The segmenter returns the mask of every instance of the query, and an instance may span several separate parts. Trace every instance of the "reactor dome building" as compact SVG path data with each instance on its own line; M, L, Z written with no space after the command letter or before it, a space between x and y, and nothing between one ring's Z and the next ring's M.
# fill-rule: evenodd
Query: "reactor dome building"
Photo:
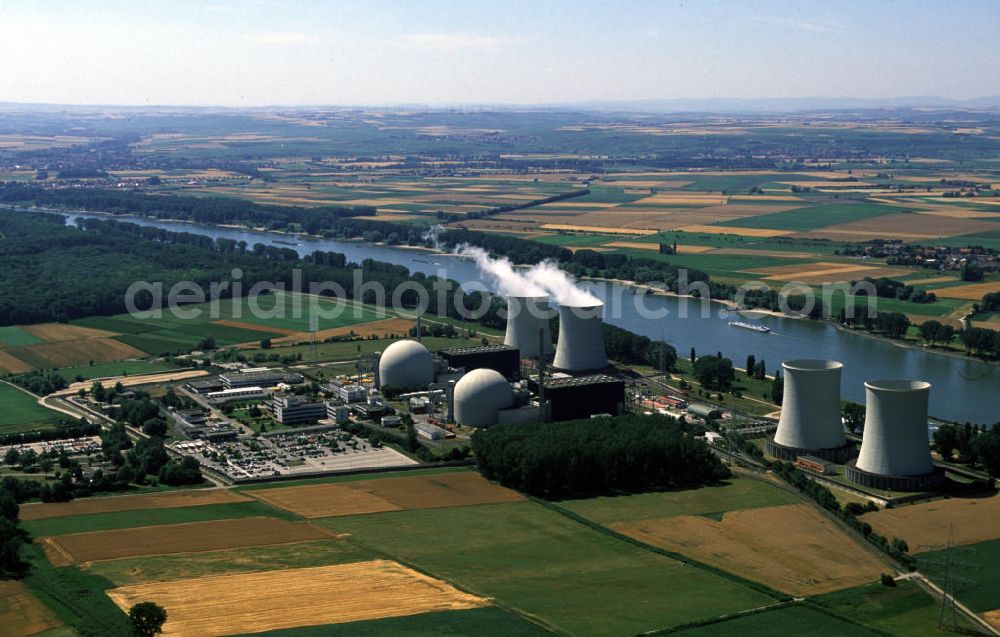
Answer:
M546 357L552 354L552 342L548 318L552 315L552 311L548 306L548 298L543 296L509 296L507 300L507 319L504 345L519 349L521 357L532 358ZM543 333L540 351L539 332Z
M435 363L432 355L426 347L414 340L400 340L389 345L381 355L378 362L378 387L398 387L402 388L423 387L435 381Z
M945 482L944 471L933 464L930 453L927 425L928 401L931 385L925 381L889 379L866 381L866 418L859 457L847 465L846 474L849 480L861 486L893 491L925 491L940 488Z
M841 419L840 396L842 363L830 360L796 359L782 363L784 374L784 390L781 413L778 426L774 436L766 440L766 452L773 457L791 461L801 456L810 455L841 464L848 462L854 448L846 439Z
M559 335L553 365L556 369L572 372L591 372L601 370L608 366L604 342L602 313L604 306L600 303L589 306L581 306L559 305Z
M509 382L497 371L481 367L466 374L454 385L454 419L459 424L474 427L486 427L497 424L499 412L514 406L514 396Z

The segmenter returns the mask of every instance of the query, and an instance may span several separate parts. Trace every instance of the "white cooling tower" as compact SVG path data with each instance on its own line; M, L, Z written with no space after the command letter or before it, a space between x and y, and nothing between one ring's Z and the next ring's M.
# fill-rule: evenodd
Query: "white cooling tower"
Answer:
M514 398L510 383L497 371L481 367L466 374L454 386L454 411L455 421L462 425L477 427L485 427L497 424L498 412L513 406Z
M512 296L507 298L508 306L507 310L508 314L504 344L518 348L522 357L539 358L539 330L543 333L543 357L552 354L552 344L549 323L549 318L552 312L547 303L547 298L542 296Z
M393 343L387 347L379 359L378 366L379 387L414 388L422 388L434 381L435 369L433 357L425 346L413 340L401 340Z
M860 453L855 466L857 470L871 474L897 477L922 476L933 473L935 468L930 455L927 424L929 390L931 386L928 382L909 380L877 380L866 382L866 417Z
M608 365L604 343L602 314L604 305L599 303L591 306L575 306L559 305L560 320L558 341L553 366L558 369L569 371L593 371L603 369Z
M836 361L809 359L797 359L782 363L784 374L784 392L780 420L773 440L776 444L797 455L824 455L824 450L834 451L843 449L847 443L843 429L840 407L841 363Z

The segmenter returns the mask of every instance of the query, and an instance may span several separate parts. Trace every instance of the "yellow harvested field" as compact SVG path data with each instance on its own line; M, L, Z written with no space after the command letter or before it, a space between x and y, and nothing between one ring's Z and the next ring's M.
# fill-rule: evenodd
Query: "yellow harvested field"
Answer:
M915 211L918 214L963 219L996 219L1000 218L1000 211L996 212L982 211L969 208L953 207L938 207L934 208L928 208Z
M490 605L488 600L461 591L445 582L420 573L393 561L375 560L365 562L230 575L211 576L167 582L145 583L108 590L108 595L124 612L140 601L153 601L166 609L168 618L162 634L189 637L210 637L406 616L424 613L466 609Z
M628 241L618 241L601 244L602 247L609 248L621 248L645 250L655 251L659 251L660 245L659 243L627 242Z
M712 234L727 234L740 236L759 237L764 237L785 236L793 233L792 231L788 231L754 228L713 226L707 225L688 225L678 229L686 232Z
M408 509L423 509L518 501L524 499L518 493L487 481L478 473L464 471L431 475L354 481L334 484L325 484L253 490L247 493L273 506L285 509L307 518L329 517Z
M539 227L548 230L563 230L589 232L603 234L619 234L640 235L657 234L658 231L653 229L644 229L613 227L591 226L563 224L545 224Z
M46 324L26 325L21 328L43 341L54 342L98 338L114 337L116 333L102 330L66 324L54 323L44 323Z
M604 186L608 186L628 188L661 188L674 189L684 187L692 182L689 180L651 180L621 180L601 181L600 184Z
M41 538L41 542L46 555L54 565L58 565L144 556L209 551L244 547L294 543L334 537L330 532L305 523L292 523L281 519L265 517L248 518L153 526L71 534Z
M800 281L804 283L819 283L859 279L865 276L893 276L907 273L907 270L900 268L891 268L879 265L870 266L857 264L828 262L818 262L813 264L800 264L784 266L777 266L752 270L753 273L765 275L767 280L786 281Z
M802 233L798 236L810 238L822 238L863 241L890 236L895 238L921 240L993 231L997 228L996 223L974 219L959 219L907 213L897 213L859 220Z
M536 206L537 209L562 208L587 208L589 209L612 208L620 205L616 203L598 202L583 202L561 201L556 201Z
M8 349L10 353L20 358L22 353L34 362L39 360L38 367L57 368L86 364L90 361L99 362L106 362L147 357L147 354L131 346L111 338L87 338L79 340L40 343Z
M1000 291L1000 281L992 281L988 282L942 288L932 290L937 296L964 300L979 301L985 294Z
M653 545L683 554L721 569L764 584L791 595L814 595L852 587L875 580L885 568L880 560L853 540L822 514L809 505L797 504L726 512L720 522L707 517L685 515L612 524L614 530Z
M699 254L715 250L712 246L696 245L677 245L676 248L678 254Z
M167 372L152 374L123 376L101 379L101 385L109 389L119 383L126 387L157 384L187 380L208 375L208 370L190 370L174 372ZM64 395L76 393L81 389L90 389L94 381L73 382L67 389L55 393L54 395Z
M1000 539L1000 494L986 497L945 499L902 506L865 514L861 518L880 533L889 537L903 537L909 545L911 554L945 548L953 527L955 542L960 545L971 544L994 539Z
M1000 201L980 197L975 199L974 202L978 205L983 205L1000 206ZM933 197L926 200L931 201L945 203L955 203L955 199L946 197Z
M676 205L723 205L728 203L728 196L723 195L688 193L660 193L632 202L632 205L639 206Z
M982 614L982 617L995 628L1000 629L1000 609L996 609Z
M29 503L21 505L20 516L22 520L37 520L58 517L137 510L189 507L214 504L222 504L249 501L248 497L227 489L194 489L165 493L84 498L62 503Z
M321 342L330 338L352 334L365 338L373 336L383 337L396 334L406 334L415 323L411 320L400 318L391 318L383 320L350 326L346 326L321 330L314 333L306 332L298 332L272 340L273 345L289 345L310 342L315 334L316 340ZM257 347L257 343L249 343L246 347Z
M4 350L0 350L0 372L11 373L22 373L32 371L33 367L29 364L21 360Z
M799 202L803 200L800 197L789 195L730 195L730 201L778 201Z
M59 626L61 622L34 596L23 582L12 580L0 581L0 632L6 637L28 637Z

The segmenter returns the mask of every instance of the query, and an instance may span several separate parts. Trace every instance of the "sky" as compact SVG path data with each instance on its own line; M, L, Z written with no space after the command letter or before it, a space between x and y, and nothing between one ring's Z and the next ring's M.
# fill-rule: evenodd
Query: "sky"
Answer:
M1000 0L922 1L685 1L437 0L286 2L276 0L62 1L0 0L0 101L74 104L263 106L274 105L426 105L531 104L663 99L938 96L961 99L1000 94Z

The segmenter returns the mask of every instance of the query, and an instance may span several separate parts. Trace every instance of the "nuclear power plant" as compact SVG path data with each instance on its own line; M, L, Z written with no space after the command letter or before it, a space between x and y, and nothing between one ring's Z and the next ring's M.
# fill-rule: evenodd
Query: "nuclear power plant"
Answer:
M928 401L931 384L922 381L889 379L866 382L866 417L860 453L857 460L848 464L846 474L849 480L864 487L895 491L925 491L941 487L945 480L944 470L935 467L930 455L927 431Z
M502 374L491 369L481 368L472 371L461 377L454 387L454 419L459 424L475 427L485 427L497 424L499 411L511 408L514 404L514 394L509 383Z
M377 380L376 384L380 387L387 386L408 388L413 387L424 387L435 380L435 363L432 355L425 346L415 340L401 340L393 343L379 356L377 370Z
M547 357L552 354L552 342L549 324L549 318L553 311L548 306L547 297L539 296L525 296L517 297L513 296L507 298L507 310L508 314L504 344L519 350L522 357L531 358ZM539 332L542 335L540 346Z
M604 343L603 324L603 303L589 306L581 306L559 305L559 334L553 366L557 369L569 372L589 372L601 370L608 366Z
M853 447L846 439L841 419L840 396L842 363L836 361L809 359L798 359L781 363L784 374L784 390L781 414L775 436L766 440L766 452L776 458L793 461L798 457L807 455L842 464L852 456Z

